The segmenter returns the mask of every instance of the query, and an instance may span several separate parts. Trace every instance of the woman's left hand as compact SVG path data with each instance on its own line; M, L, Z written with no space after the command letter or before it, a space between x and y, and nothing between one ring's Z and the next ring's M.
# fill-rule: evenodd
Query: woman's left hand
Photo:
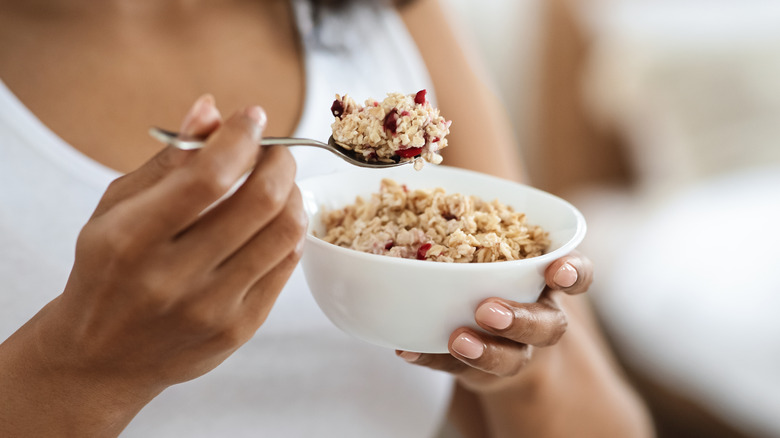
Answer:
M574 295L586 292L592 282L593 270L590 260L576 252L557 260L548 266L545 272L546 286L536 303L520 303L499 298L488 298L479 305L475 312L475 321L485 332L462 326L452 333L449 340L449 354L423 354L397 350L398 355L411 363L455 374L463 385L476 392L498 389L517 380L511 377L520 377L532 361L534 347L546 347L556 344L566 331L568 324L567 316L561 305L561 298L565 295Z

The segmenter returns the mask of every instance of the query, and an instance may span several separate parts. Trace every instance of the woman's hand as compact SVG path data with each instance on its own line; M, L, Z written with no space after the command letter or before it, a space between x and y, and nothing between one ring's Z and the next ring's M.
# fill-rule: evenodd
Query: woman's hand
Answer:
M0 433L18 417L17 427L33 427L35 422L50 434L45 424L91 434L81 426L96 427L102 434L119 431L141 407L168 386L198 377L214 368L251 337L265 319L301 255L306 221L299 192L294 184L295 162L286 148L257 148L265 125L265 113L258 107L250 107L222 122L210 96L199 99L181 127L188 134L210 134L205 148L197 151L183 151L168 147L141 168L113 182L78 238L75 263L64 291L0 348L0 372L15 379L0 380L0 389L25 393L0 412ZM35 404L33 388L39 388L48 406L45 419L23 417L37 411L23 403ZM237 190L231 191L251 168L248 178ZM24 388L14 383L28 381Z
M525 379L524 372L532 363L534 347L546 347L556 344L565 332L568 324L566 315L560 303L561 296L565 294L573 295L585 292L591 284L593 272L591 262L581 255L575 253L557 260L548 266L545 272L546 287L536 303L520 303L499 298L488 298L479 305L475 313L475 321L485 332L465 327L456 330L450 335L449 346L450 354L424 354L402 351L396 353L411 363L455 374L463 386L475 392L493 391L517 384Z
M294 183L295 163L285 148L257 148L266 120L261 108L251 107L220 124L210 98L197 102L193 118L185 121L185 131L202 134L211 126L213 130L205 147L197 152L167 151L135 173L114 182L79 238L75 264L65 291L49 312L57 311L66 318L46 337L69 347L55 355L58 366L92 368L143 384L165 386L195 378L212 369L252 336L264 320L299 258L306 224L299 193ZM254 165L254 169L238 191L216 204L245 174Z

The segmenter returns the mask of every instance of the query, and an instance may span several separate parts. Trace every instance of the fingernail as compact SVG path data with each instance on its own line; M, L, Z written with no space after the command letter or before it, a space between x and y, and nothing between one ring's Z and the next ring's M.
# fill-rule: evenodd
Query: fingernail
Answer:
M467 333L462 333L453 341L452 346L453 351L454 351L460 355L469 359L477 359L482 356L484 349L484 344L477 338Z
M574 285L577 280L578 276L576 269L568 263L564 263L558 270L555 274L553 279L554 283L561 287L566 288Z
M399 351L399 356L408 362L414 362L418 360L421 356L421 353L416 352L402 351L400 353Z
M244 115L253 121L261 127L265 127L266 122L267 118L265 111L261 107L257 106L249 106L244 111Z
M261 107L257 106L252 106L245 108L243 112L244 116L248 118L254 122L255 128L252 132L252 137L258 140L262 137L262 133L265 127L267 121L267 117L265 111Z
M502 330L507 328L512 324L514 317L513 313L506 307L497 303L487 303L478 307L475 316L477 320L486 325L495 329Z
M302 254L304 246L305 246L306 242L305 235L301 237L297 243L295 248L295 252L299 254Z
M215 98L210 94L205 94L197 99L185 117L180 128L180 133L191 134L193 122L200 117L202 117L209 111L215 110Z

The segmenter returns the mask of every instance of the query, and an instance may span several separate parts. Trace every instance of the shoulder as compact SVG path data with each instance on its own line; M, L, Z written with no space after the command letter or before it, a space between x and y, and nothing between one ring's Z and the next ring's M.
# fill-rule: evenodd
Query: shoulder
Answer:
M397 8L417 46L431 77L435 89L439 107L443 116L454 121L449 135L450 145L444 153L445 164L472 169L510 179L520 179L520 160L514 133L501 101L497 96L486 69L482 66L480 58L468 39L462 33L456 31L454 14L438 0L416 0L406 2Z

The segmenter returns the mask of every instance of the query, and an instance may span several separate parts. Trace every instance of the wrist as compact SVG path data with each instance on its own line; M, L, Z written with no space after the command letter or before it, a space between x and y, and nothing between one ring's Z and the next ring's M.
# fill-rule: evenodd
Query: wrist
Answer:
M72 346L62 340L68 336L51 336L56 327L46 316L56 305L56 299L39 312L36 316L0 345L0 393L3 393L4 404L0 410L0 435L7 436L116 436L143 407L163 389L136 385L105 372L91 370L74 361L72 351L67 360L61 360L57 357Z
M560 364L562 360L559 345L543 348L532 347L532 359L526 364L515 375L502 377L486 374L481 379L471 376L467 379L460 379L460 383L464 388L481 397L491 397L514 396L524 400L530 400L541 394L548 393L551 386L555 383L554 379L562 372Z
M575 328L566 334L556 346L537 349L529 366L520 373L522 377L507 383L494 391L482 392L479 397L494 437L528 436L541 437L574 436L584 437L625 436L643 437L652 435L652 428L646 410L629 386L622 379L618 370L598 344L584 330Z

